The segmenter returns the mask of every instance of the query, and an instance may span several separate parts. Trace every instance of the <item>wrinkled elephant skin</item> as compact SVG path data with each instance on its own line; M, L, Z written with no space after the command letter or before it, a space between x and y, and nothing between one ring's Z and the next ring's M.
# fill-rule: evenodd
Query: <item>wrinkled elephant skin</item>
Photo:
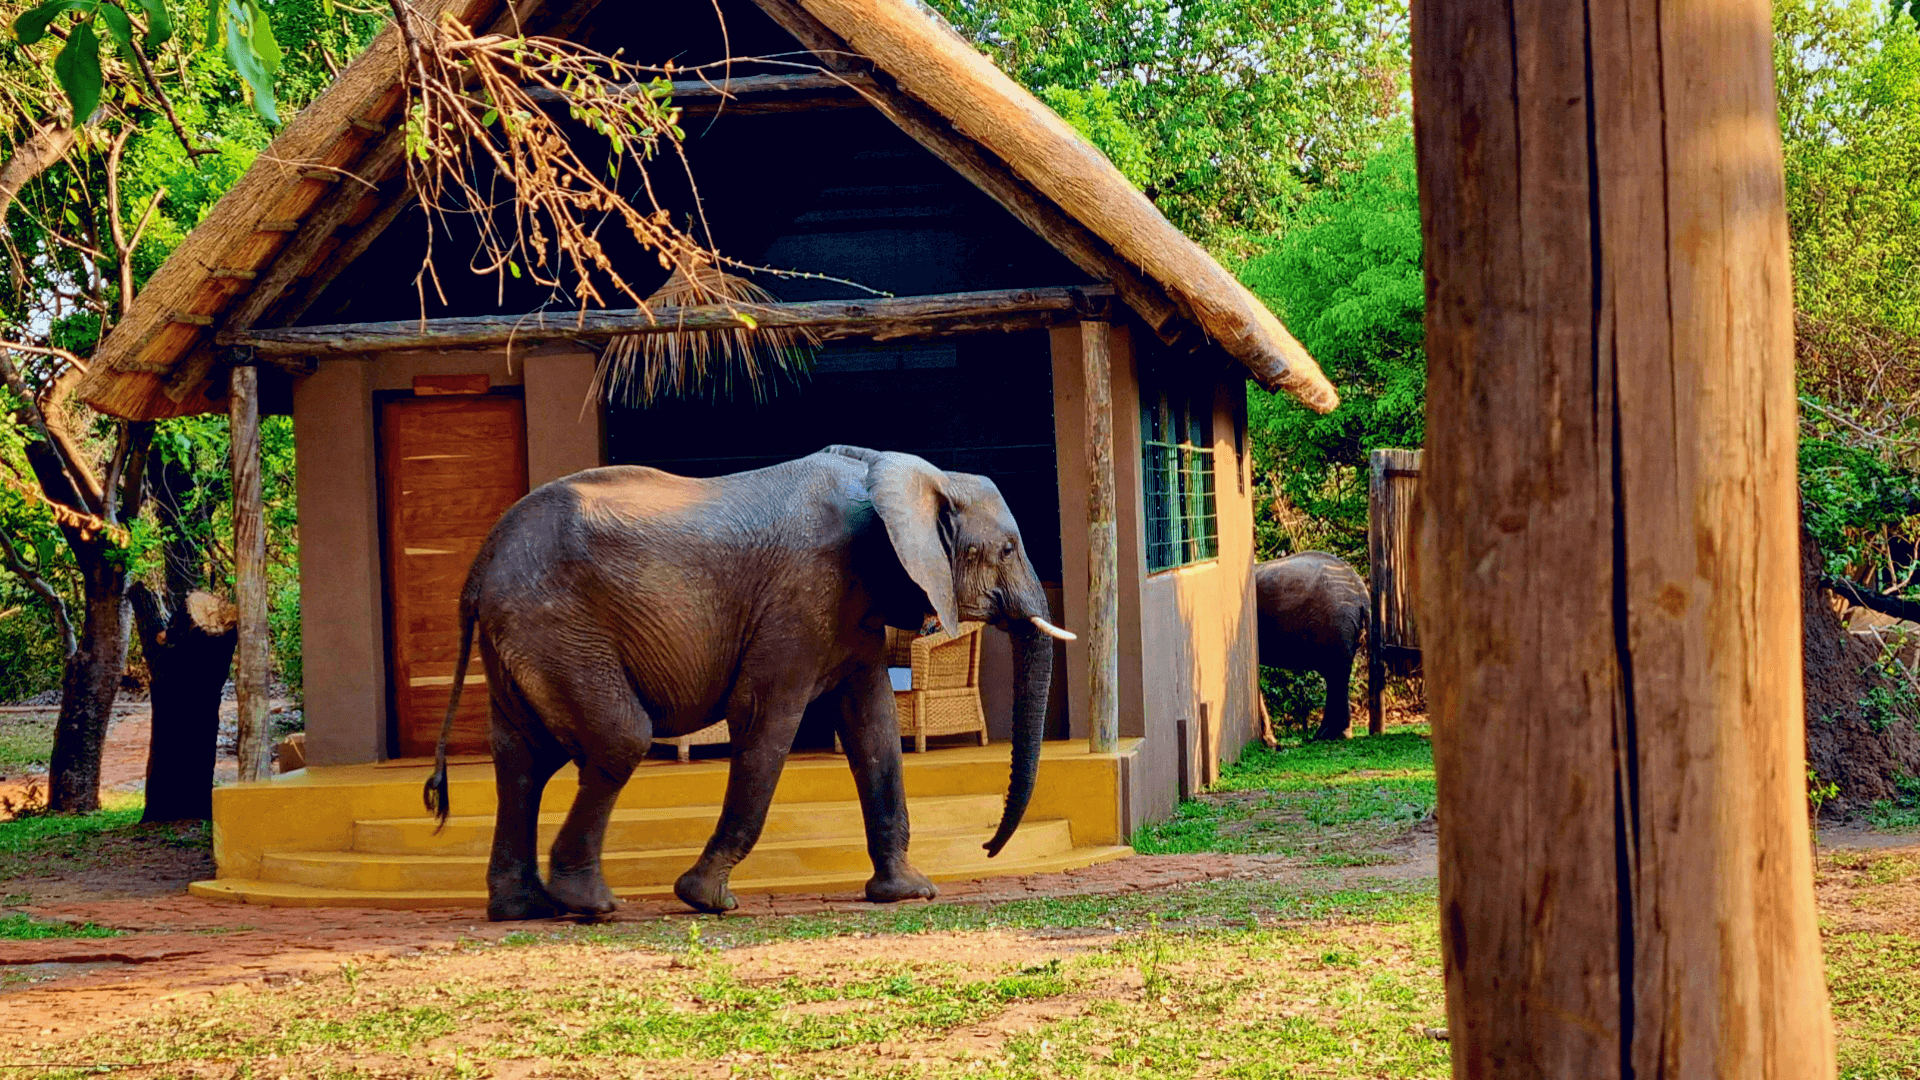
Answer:
M676 895L696 910L715 912L734 908L729 872L754 846L804 711L818 698L837 703L841 739L857 784L874 871L865 893L874 902L933 897L937 888L906 861L909 833L896 714L885 664L885 627L919 630L934 615L944 627L980 620L1008 630L1015 649L1014 765L995 853L1018 824L1032 790L1051 668L1046 599L1003 498L985 477L943 472L914 456L837 446L775 467L710 479L691 479L632 465L592 469L549 483L524 498L500 518L476 558L462 595L462 643L449 722L476 636L489 686L498 814L488 873L489 917L498 920L609 912L616 903L601 873L601 846L616 797L655 738L684 735L727 718L735 745L719 822L701 857L675 884ZM552 846L549 879L540 880L536 844L541 794L549 778L569 760L579 766L579 792ZM426 790L427 805L443 819L448 812L443 732L437 769Z
M1290 670L1319 672L1326 682L1327 695L1317 739L1345 739L1351 724L1349 693L1352 665L1368 624L1369 596L1366 584L1348 563L1325 552L1307 552L1257 564L1253 570L1256 598L1259 664ZM1269 724L1263 737L1269 746L1275 745Z

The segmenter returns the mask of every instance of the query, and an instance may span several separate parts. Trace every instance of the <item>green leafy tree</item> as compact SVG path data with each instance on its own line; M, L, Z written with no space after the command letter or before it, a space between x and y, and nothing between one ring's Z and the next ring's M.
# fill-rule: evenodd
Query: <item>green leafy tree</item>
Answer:
M40 642L22 641L22 658L59 650L62 697L49 780L50 806L78 812L97 807L100 751L138 607L143 634L185 600L171 589L182 579L162 567L183 549L182 523L148 505L149 464L165 458L170 432L186 422L130 423L94 414L70 395L92 349L122 317L141 283L271 138L272 85L235 92L233 34L260 46L273 36L260 8L231 2L209 24L227 37L224 53L170 29L183 24L183 9L143 1L132 8L91 0L26 6L0 3L0 13L18 36L0 43L0 205L7 271L0 278L0 472L0 561L11 595L28 594L48 615ZM278 60L280 100L312 93L330 77L335 55L350 55L368 39L378 20L332 9L324 0L282 0L272 14L302 47ZM217 548L206 548L197 582L217 587ZM143 587L165 603L136 605Z
M1920 35L1910 5L1863 0L1776 0L1776 57L1795 291L1797 368L1803 406L1800 475L1806 523L1826 559L1825 570L1875 590L1905 595L1920 594L1913 563L1920 536L1920 475L1920 207Z
M993 57L1000 67L1061 113L1102 150L1180 227L1221 253L1245 253L1252 238L1276 232L1298 201L1317 184L1356 165L1376 146L1407 130L1408 40L1405 0L1197 0L934 0L934 6Z
M1364 566L1367 512L1366 461L1373 448L1419 446L1424 438L1424 289L1417 187L1411 138L1401 137L1369 158L1359 170L1335 179L1310 196L1271 250L1246 262L1239 277L1285 320L1341 392L1342 406L1326 416L1316 414L1286 396L1249 389L1249 426L1260 506L1257 546L1260 559L1317 546Z

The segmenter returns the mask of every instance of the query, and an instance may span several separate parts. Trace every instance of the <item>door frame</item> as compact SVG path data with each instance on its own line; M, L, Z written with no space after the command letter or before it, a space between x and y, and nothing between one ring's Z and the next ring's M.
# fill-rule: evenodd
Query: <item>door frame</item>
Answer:
M531 487L526 455L530 438L528 430L524 389L520 384L492 385L486 393L458 394L419 394L409 389L379 390L372 395L372 425L374 436L375 487L378 531L384 680L386 760L402 759L401 719L396 656L393 567L390 545L388 471L386 467L387 435L384 419L386 406L395 402L441 398L502 398L517 400L521 406L520 449L523 483Z

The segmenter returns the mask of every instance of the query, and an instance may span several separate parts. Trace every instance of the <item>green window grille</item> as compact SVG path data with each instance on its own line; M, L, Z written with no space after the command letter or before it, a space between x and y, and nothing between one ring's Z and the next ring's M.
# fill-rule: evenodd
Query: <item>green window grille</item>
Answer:
M1142 394L1143 480L1148 572L1158 572L1218 557L1218 526L1213 457L1207 413L1196 405L1163 394Z

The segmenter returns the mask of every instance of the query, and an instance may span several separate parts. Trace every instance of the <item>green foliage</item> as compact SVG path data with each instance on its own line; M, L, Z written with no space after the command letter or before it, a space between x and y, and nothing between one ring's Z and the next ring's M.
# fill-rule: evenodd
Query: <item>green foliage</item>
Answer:
M1255 5L1236 0L936 0L933 4L1016 80L1062 112L1180 227L1219 252L1245 251L1245 238L1273 233L1310 187L1355 166L1374 146L1406 130L1408 24L1403 1L1266 0Z
M1367 453L1376 448L1419 446L1424 438L1424 287L1417 185L1411 137L1401 137L1369 158L1359 170L1326 185L1309 198L1271 249L1243 265L1240 276L1250 289L1277 311L1339 389L1343 404L1331 414L1320 416L1286 396L1249 389L1249 431L1254 457L1258 505L1282 512L1259 514L1258 558L1265 559L1317 546L1365 567Z
M71 105L74 118L93 118L108 86L100 54L102 29L131 72L142 68L134 43L137 37L142 52L151 54L173 37L173 21L164 0L137 0L137 14L114 0L46 0L14 19L15 36L22 46L32 46L44 39L61 15L71 15L71 23L53 64L55 78ZM207 0L207 46L223 43L226 58L242 79L249 99L262 117L278 125L273 82L284 56L265 11L253 0ZM133 22L135 13L146 22L143 28ZM135 82L136 99L142 84Z
M1884 831L1902 832L1920 829L1920 777L1902 776L1896 779L1896 794L1895 798L1878 800L1868 809L1867 818L1870 825Z
M1912 543L1903 543L1897 551L1888 546L1892 535L1911 536L1910 523L1920 511L1920 477L1889 462L1874 449L1841 441L1843 433L1822 422L1817 413L1808 420L1809 435L1799 443L1799 471L1806 526L1823 554L1825 573L1848 577L1880 587L1893 584L1912 567Z
M1383 860L1378 846L1432 811L1435 801L1431 744L1423 733L1397 731L1393 734L1333 742L1302 742L1291 738L1275 750L1251 744L1206 794L1180 804L1173 819L1141 828L1131 840L1136 850L1148 854L1215 852L1277 853L1307 858L1322 866L1362 865Z

